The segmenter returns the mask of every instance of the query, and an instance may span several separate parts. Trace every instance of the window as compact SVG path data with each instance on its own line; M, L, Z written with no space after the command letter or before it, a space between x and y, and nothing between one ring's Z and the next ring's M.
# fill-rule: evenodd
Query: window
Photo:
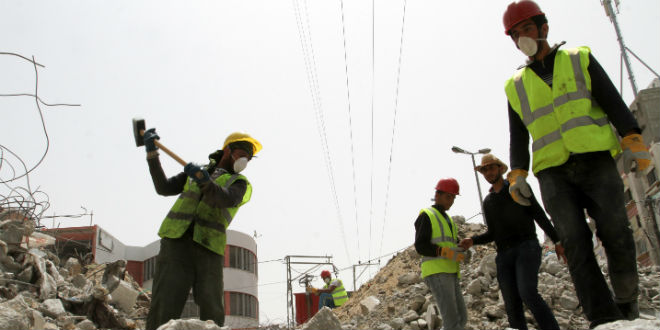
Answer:
M234 246L230 246L229 251L229 267L244 270L252 273L257 274L257 260L255 255L249 250L240 247Z
M229 303L230 311L229 315L250 317L253 318L257 318L257 299L253 296L248 294L237 292L230 292L230 299Z
M143 264L143 281L146 281L152 279L154 275L156 266L156 257L152 257L150 258L145 260Z
M653 186L653 185L658 179L656 174L655 169L652 169L647 175L647 181L649 186Z
M624 205L626 205L633 200L633 197L630 189L626 189L624 195Z

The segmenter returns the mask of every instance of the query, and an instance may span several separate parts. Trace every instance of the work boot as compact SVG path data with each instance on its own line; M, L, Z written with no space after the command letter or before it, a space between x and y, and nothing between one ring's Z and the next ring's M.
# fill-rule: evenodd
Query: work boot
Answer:
M635 301L624 303L617 303L617 306L622 314L623 314L624 318L628 320L633 320L639 318L639 311L638 304L637 300L633 300Z

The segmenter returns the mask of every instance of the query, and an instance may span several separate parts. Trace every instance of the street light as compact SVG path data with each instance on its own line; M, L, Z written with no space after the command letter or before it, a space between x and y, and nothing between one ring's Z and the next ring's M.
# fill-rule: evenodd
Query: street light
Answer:
M475 172L475 177L477 184L479 196L479 200L481 208L481 213L483 214L484 213L483 206L483 201L482 194L478 177L476 169L475 170L476 166L474 155L479 154L485 154L490 153L491 149L487 148L485 148L481 149L476 152L470 152L456 146L452 146L451 150L456 153L461 153L470 155L472 159L474 174Z

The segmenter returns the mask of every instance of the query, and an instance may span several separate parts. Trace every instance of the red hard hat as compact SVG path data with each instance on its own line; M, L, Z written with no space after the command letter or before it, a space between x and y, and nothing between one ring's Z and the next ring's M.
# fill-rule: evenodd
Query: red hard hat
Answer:
M516 25L521 22L532 17L540 15L545 15L541 10L539 6L533 1L529 0L520 0L522 1L513 2L508 6L503 16L503 22L505 30L505 34L509 36L509 31Z
M331 275L330 271L326 270L323 270L321 273L321 278L331 277Z
M453 178L445 178L447 179L443 179L439 180L436 186L436 191L441 191L449 193L456 195L459 195L459 185L457 181Z

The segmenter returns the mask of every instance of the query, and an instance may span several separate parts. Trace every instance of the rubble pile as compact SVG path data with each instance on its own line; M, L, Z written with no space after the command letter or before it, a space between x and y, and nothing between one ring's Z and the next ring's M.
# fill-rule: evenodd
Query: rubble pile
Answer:
M433 296L421 277L420 270L420 257L412 246L391 259L386 266L382 268L376 276L351 295L348 302L334 311L345 330L354 329L405 329L409 330L426 329L439 329L443 324ZM475 246L470 249L470 257L461 267L461 286L468 311L467 329L505 329L508 325L506 314L496 278L495 249L493 243L483 246ZM539 292L554 312L561 329L587 329L589 325L582 312L566 265L559 262L554 253L548 253L543 258L539 273ZM640 282L639 306L641 310L660 311L660 273L657 267L639 268ZM461 217L455 217L459 230L459 238L470 237L484 232L487 228L482 224L466 224ZM529 328L539 328L530 312L525 312Z
M126 260L120 260L109 264L84 266L76 259L60 260L56 255L45 249L50 242L54 242L53 238L34 230L25 222L9 220L0 222L0 329L80 329L87 330L107 328L118 329L129 329L144 328L144 319L148 311L150 298L129 275L126 271ZM39 240L42 244L33 244Z

